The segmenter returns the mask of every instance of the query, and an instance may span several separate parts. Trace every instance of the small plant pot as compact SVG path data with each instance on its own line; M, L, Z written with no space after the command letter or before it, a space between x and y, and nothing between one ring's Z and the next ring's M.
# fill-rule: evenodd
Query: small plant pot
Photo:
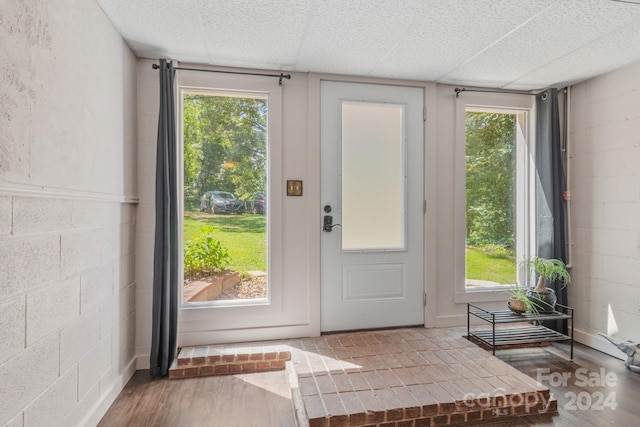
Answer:
M524 302L515 298L512 297L507 303L508 308L514 312L520 314L522 314L526 312L526 307Z
M555 305L557 301L557 297L555 291L552 289L547 288L545 292L540 292L533 289L527 290L526 294L529 299L535 304L537 308L539 313L550 313L555 311Z

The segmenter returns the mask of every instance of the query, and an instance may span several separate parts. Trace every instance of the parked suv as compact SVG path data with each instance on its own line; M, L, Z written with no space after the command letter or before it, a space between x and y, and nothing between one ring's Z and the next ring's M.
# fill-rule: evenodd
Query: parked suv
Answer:
M241 213L243 210L243 203L235 197L232 193L220 191L208 191L201 197L200 204L200 211L204 212L204 210L213 214L220 213Z
M254 193L244 201L244 206L246 211L256 214L266 214L266 196L262 193Z

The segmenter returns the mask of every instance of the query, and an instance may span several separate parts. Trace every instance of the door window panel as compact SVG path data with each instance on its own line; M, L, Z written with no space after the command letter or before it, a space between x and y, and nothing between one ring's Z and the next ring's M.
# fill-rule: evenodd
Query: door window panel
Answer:
M405 208L405 129L404 106L396 104L342 101L342 249L346 251L353 250L401 250L405 248L406 229Z

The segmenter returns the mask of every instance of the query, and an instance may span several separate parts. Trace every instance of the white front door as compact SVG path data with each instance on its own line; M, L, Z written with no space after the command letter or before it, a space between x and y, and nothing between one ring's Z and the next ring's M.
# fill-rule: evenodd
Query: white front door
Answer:
M321 88L321 191L323 225L321 248L321 327L322 332L424 324L423 235L423 164L423 88L322 81Z

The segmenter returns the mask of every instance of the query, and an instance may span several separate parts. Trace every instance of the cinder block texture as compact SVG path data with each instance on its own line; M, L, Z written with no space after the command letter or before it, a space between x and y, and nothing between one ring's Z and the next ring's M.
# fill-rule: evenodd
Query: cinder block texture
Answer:
M60 335L60 367L63 372L76 362L90 350L92 349L99 339L99 311L96 307L94 310L84 313L78 318L61 330Z
M39 235L19 238L9 237L0 238L0 287L0 300L19 294L36 287L43 282L59 281L60 275L60 237L56 235Z
M117 323L120 316L120 309L119 305L120 297L118 293L117 295L111 296L100 303L100 338L103 338L109 334Z
M24 409L24 427L40 427L44 426L53 427L66 427L65 420L66 416L70 413L77 404L77 386L78 382L77 373L77 369L73 368L67 371L50 386L47 390L28 406Z
M22 351L25 347L25 309L26 305L25 298L22 296L0 303L0 364L6 361Z
M640 321L640 286L636 275L640 268L640 223L638 217L640 210L640 178L637 173L640 160L640 137L637 131L640 120L640 103L637 94L640 89L640 64L636 63L572 87L570 180L571 186L572 284L568 287L570 305L576 308L576 328L589 334L604 333L615 334L621 339L638 340L637 326Z
M77 426L82 425L82 422L89 413L94 409L100 398L100 388L99 384L96 384L79 402L76 406L66 418L65 426Z
M84 230L65 233L61 237L61 247L60 251L61 255L61 273L63 278L67 278L77 274L85 272L101 264L102 246L105 239L105 234L103 230L99 229L82 229Z
M117 352L114 351L113 363L118 363L118 368L122 369L132 360L135 355L135 339L136 331L135 314L132 314L119 324L119 329L117 337L118 342L117 345Z
M78 277L74 277L61 283L54 283L36 291L32 292L27 295L27 347L40 339L56 331L79 316L80 304L80 281Z
M114 282L113 271L113 267L110 263L109 265L96 268L83 273L81 277L81 308L82 312L90 309L101 302L109 298L113 295Z
M129 286L134 283L135 279L135 264L136 258L135 254L132 254L123 256L115 266L115 270L114 274L117 281L116 286L121 290ZM134 243L136 238L133 238Z
M53 231L71 228L73 207L73 202L69 200L57 199L35 198L15 197L13 203L13 234L24 234Z
M16 411L24 407L29 403L58 378L59 370L59 337L55 335L43 340L30 347L12 359L0 366L0 397L0 425L2 425L15 415Z
M114 225L119 223L120 219L118 214L119 210L119 206L111 203L92 201L75 201L73 207L73 219L72 221L74 228L85 228L100 227L108 225Z
M11 233L12 225L12 201L11 197L5 196L0 196L0 235L5 235Z
M97 343L78 363L78 391L80 399L84 398L91 389L92 389L102 376L109 368L111 364L111 336L109 335Z

